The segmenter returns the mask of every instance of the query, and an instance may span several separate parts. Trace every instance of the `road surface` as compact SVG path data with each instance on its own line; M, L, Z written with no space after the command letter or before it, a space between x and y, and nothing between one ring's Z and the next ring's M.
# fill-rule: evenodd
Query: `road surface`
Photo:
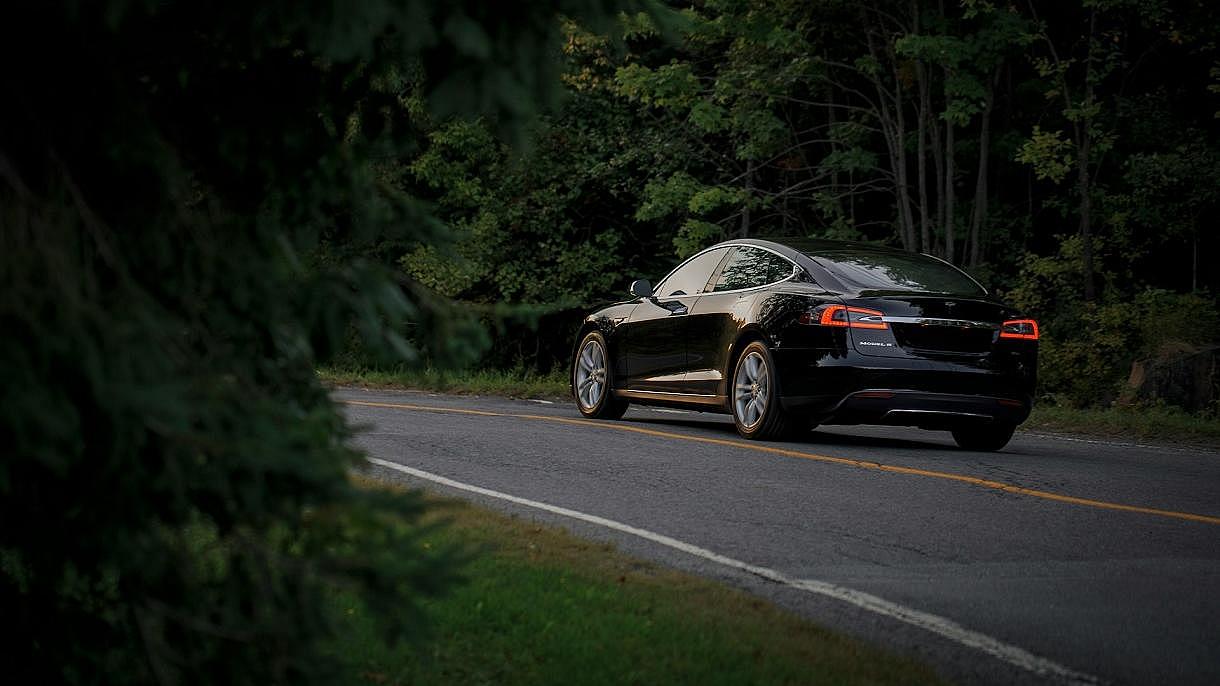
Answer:
M569 528L580 535L615 542L628 553L735 584L827 626L927 661L952 681L964 683L1129 683L1220 684L1220 454L1199 450L1104 442L1019 432L1002 453L958 451L947 433L884 427L822 427L801 442L757 443L738 438L728 417L634 407L618 423L583 420L570 403L343 389L336 392L380 476L430 488Z

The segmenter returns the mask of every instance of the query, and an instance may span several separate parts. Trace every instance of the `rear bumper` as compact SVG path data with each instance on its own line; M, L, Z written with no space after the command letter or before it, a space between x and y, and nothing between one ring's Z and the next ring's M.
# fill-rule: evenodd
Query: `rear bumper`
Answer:
M1032 407L1034 384L1034 359L987 359L968 362L864 356L853 352L832 354L806 350L776 350L775 356L780 384L780 399L786 410L817 418L820 423L909 425L931 428L947 428L969 422L1019 424L1027 418Z
M940 429L954 428L966 424L979 424L998 423L1017 425L1024 421L1030 413L1030 406L1027 401L989 396L936 393L902 390L878 390L861 391L850 395L822 418L822 423L847 424L885 424Z

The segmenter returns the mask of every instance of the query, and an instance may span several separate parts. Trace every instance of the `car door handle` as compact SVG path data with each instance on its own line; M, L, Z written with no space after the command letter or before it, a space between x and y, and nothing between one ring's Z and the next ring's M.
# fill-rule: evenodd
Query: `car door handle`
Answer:
M688 313L688 309L685 305L679 304L676 307L670 308L671 312L671 316L678 315L685 315Z

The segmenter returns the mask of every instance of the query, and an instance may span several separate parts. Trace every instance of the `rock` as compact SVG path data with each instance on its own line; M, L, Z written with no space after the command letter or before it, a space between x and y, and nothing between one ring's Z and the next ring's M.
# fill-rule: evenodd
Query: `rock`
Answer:
M1174 406L1193 412L1200 412L1212 406L1220 396L1220 346L1194 346L1182 343L1166 343L1153 358L1133 362L1124 398L1128 402L1158 402Z

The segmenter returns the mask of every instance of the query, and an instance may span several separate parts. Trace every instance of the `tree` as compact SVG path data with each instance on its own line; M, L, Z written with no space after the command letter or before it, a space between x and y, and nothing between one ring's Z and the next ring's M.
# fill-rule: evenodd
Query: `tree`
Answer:
M419 144L397 160L404 189L440 208L435 214L460 238L453 254L416 242L383 243L366 255L396 269L402 264L414 283L443 290L488 316L515 308L556 311L561 297L583 302L620 297L631 277L662 274L673 260L724 238L802 235L882 242L949 258L1002 296L1018 292L1048 324L1043 334L1063 351L1088 343L1080 337L1105 313L1149 291L1197 290L1205 300L1220 287L1219 274L1204 267L1218 246L1204 219L1214 212L1216 117L1217 14L1210 0L1080 0L1056 3L918 0L704 1L670 3L679 19L662 27L652 15L623 14L608 32L574 24L566 37L567 99L560 110L535 120L536 148L519 156L492 142L499 122L489 117L476 126L439 117L419 125ZM501 326L495 350L479 364L529 365L558 350L540 369L566 364L570 332L559 322L536 336L520 326ZM1043 377L1049 385L1073 385L1072 397L1103 397L1076 378L1081 370L1066 364ZM1123 373L1124 357L1097 355L1115 368L1094 380L1109 387ZM1147 350L1119 335L1112 350ZM1068 357L1047 355L1051 366Z
M405 326L425 322L427 303L366 251L397 232L401 240L440 240L445 226L402 185L393 161L420 143L410 109L424 103L438 114L482 112L509 129L554 98L557 68L549 52L561 36L554 7L443 3L133 3L118 0L8 6L0 23L0 82L10 105L0 109L0 300L0 430L9 440L0 471L0 591L9 678L25 683L330 683L334 664L319 647L335 627L326 600L340 587L361 593L389 636L418 634L419 601L453 579L453 554L421 546L420 501L356 490L346 476L361 458L313 367L336 353L353 321L371 346L398 360L417 354ZM556 8L595 25L613 10L604 3L569 0Z
M1035 33L1045 52L1033 59L1039 76L1047 81L1046 99L1061 102L1060 113L1070 129L1070 137L1065 140L1061 131L1044 132L1036 128L1034 135L1022 149L1019 159L1034 166L1040 177L1059 180L1068 166L1076 171L1075 189L1082 247L1084 295L1086 301L1096 300L1094 233L1094 194L1101 161L1114 144L1112 117L1105 117L1103 89L1107 81L1139 66L1140 60L1124 60L1122 44L1131 26L1143 22L1156 22L1166 9L1161 0L1088 0L1081 5L1084 28L1082 32L1064 31L1065 21L1056 22L1054 29L1040 16L1035 2L1026 2L1028 14L1038 27ZM1069 147L1071 152L1070 159L1064 153Z
M823 79L834 56L826 55L820 39L834 30L824 17L848 11L850 3L810 3L780 1L764 3L711 2L685 12L681 48L654 38L655 33L637 32L622 66L616 71L617 92L645 109L649 116L663 118L687 151L677 170L651 179L637 217L641 222L676 221L682 224L675 242L681 255L719 238L782 232L819 233L853 239L874 217L847 222L843 205L854 215L857 196L901 192L862 141L874 131L867 109L853 103L822 103L831 93Z

